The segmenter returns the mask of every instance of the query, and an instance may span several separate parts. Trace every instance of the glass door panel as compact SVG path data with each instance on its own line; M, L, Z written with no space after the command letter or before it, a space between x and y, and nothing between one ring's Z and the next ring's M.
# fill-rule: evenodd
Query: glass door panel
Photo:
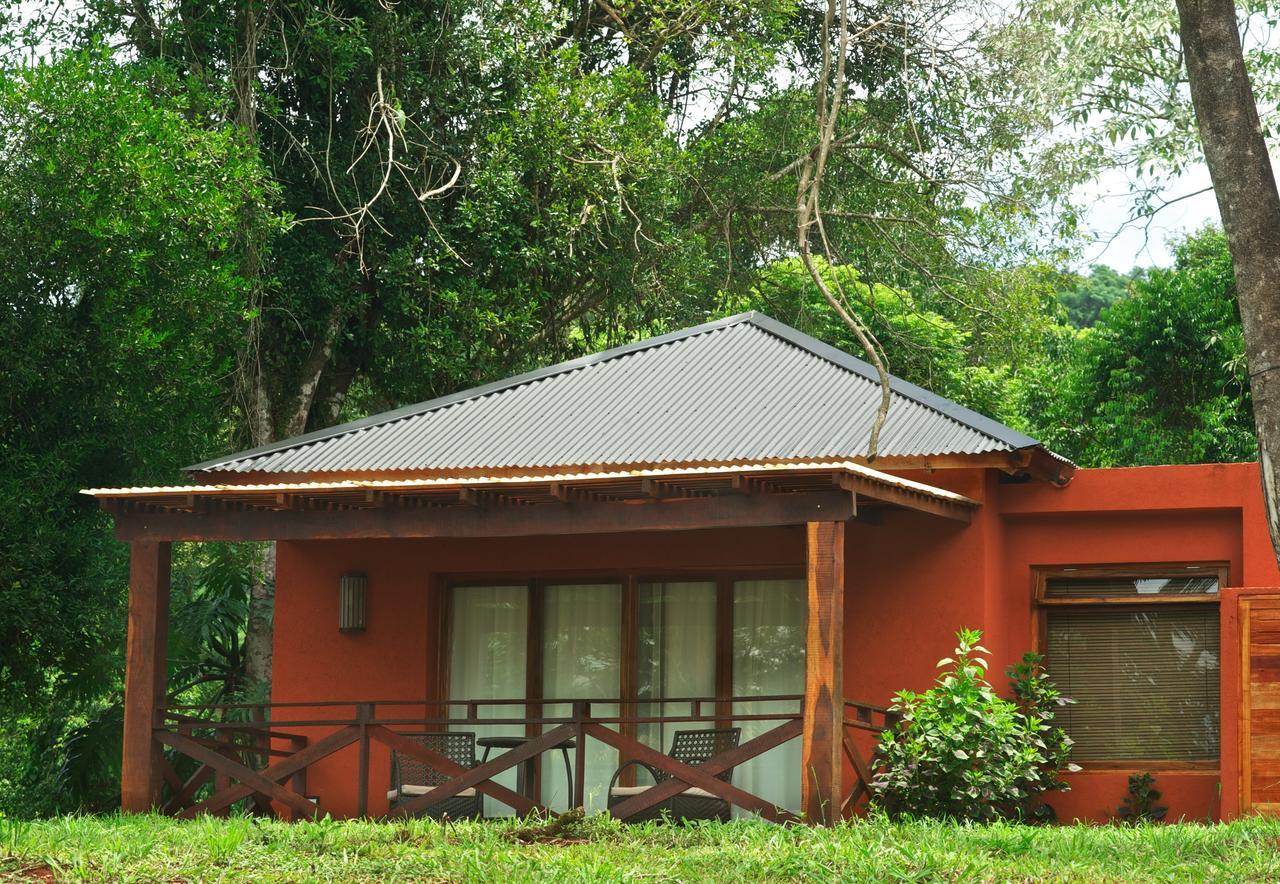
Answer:
M716 582L641 583L638 588L637 697L645 699L712 697L715 691L716 605ZM644 724L638 725L637 736L642 742L661 752L669 751L674 731L713 727L715 704L707 703L702 707L709 720L704 723ZM638 704L638 717L691 714L689 703L654 703Z
M622 590L621 584L592 584L588 585L553 585L544 587L543 697L565 701L620 697ZM586 755L585 802L588 813L607 808L607 785L617 767L617 751L595 740L588 740ZM544 754L542 765L542 800L546 806L559 808L568 807L572 799L559 750ZM543 704L544 717L569 717L573 712L569 702ZM600 716L618 716L616 704L592 704L592 714Z
M732 694L737 697L802 694L804 690L806 631L806 583L804 579L736 581L733 588L733 667ZM746 790L791 811L798 811L800 802L801 746L800 740L791 740L735 768L734 782ZM748 701L735 703L735 713L744 715L796 711L797 701ZM745 721L741 723L742 743L779 725L780 721Z
M528 616L528 587L524 585L452 587L450 595L450 629L449 696L451 700L517 699L525 698ZM453 730L475 731L477 738L489 736L524 736L524 724L500 725L478 725L462 724L454 726ZM477 709L480 718L524 718L526 709L520 705L482 705ZM485 797L486 815L495 816L513 815L514 811L506 805ZM507 788L516 788L516 772L511 768L494 778ZM450 706L450 717L466 717L466 707ZM484 749L477 746L477 760L483 756ZM494 755L506 750L496 749Z

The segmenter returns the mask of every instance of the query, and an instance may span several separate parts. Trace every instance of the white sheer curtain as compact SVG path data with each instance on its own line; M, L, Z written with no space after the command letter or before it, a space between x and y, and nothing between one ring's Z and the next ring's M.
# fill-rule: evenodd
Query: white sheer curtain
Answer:
M524 585L454 587L451 592L451 641L449 675L449 699L454 700L511 699L525 697L528 611L528 588ZM524 735L524 724L508 725L457 725L452 729L474 731L478 737L505 735ZM520 705L481 706L477 714L483 718L523 718L526 710ZM506 805L486 797L486 814L491 816L510 815L515 812ZM496 781L513 790L517 784L514 767L497 776ZM450 706L450 717L465 717L466 708ZM483 755L483 749L477 749L477 760ZM506 750L495 749L495 755Z
M620 677L622 594L620 584L546 586L544 590L544 643L543 696L550 699L572 700L619 697ZM586 755L585 804L588 812L607 808L606 786L617 766L617 751L589 738ZM558 751L544 756L542 782L542 801L549 807L567 807L571 798ZM569 703L547 703L543 713L548 717L568 716L573 711ZM593 715L618 715L616 704L592 704Z
M757 580L735 582L733 602L733 696L745 697L804 693L806 606L806 584L804 580ZM801 743L797 740L792 740L736 768L733 782L746 790L791 811L799 810L801 779ZM747 701L735 704L735 713L744 715L797 710L796 702ZM741 722L743 742L778 725L776 721Z
M712 697L715 690L716 586L714 582L642 583L638 588L637 696L646 699ZM711 726L709 721L705 724L641 724L638 729L639 740L664 753L669 749L674 731ZM690 707L686 704L652 703L639 705L639 715L688 715ZM704 712L714 716L714 704L704 704Z

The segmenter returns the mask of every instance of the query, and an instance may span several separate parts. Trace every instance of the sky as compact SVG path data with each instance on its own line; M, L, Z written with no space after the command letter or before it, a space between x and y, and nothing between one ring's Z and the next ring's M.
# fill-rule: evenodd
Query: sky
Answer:
M1076 264L1078 269L1086 269L1093 264L1106 264L1124 273L1135 267L1167 266L1173 261L1168 242L1182 233L1193 232L1208 223L1219 223L1219 215L1206 166L1198 164L1170 186L1163 195L1165 200L1178 200L1159 211L1150 219L1131 221L1134 207L1128 175L1122 170L1111 171L1079 191L1084 203L1093 203L1082 224L1089 240Z

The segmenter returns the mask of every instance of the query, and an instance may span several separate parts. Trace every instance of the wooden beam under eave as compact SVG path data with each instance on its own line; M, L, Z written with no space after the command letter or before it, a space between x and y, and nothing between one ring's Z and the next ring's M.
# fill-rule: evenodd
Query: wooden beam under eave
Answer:
M478 507L506 506L519 504L518 500L514 499L499 491L488 489L468 488L464 487L457 490L459 501L469 506Z
M1055 457L1042 449L1038 449L1031 453L1026 471L1034 478L1046 480L1060 487L1068 485L1071 481L1077 469L1075 465Z
M554 481L547 484L547 489L550 496L556 500L563 503L588 502L594 498L580 487L560 482Z
M816 520L844 522L854 515L853 495L840 489L826 491L756 496L729 495L706 498L683 498L618 502L570 502L522 506L456 506L444 508L368 508L339 511L304 510L182 513L178 512L121 514L116 520L116 538L126 541L149 540L276 540L526 536L798 525Z
M843 680L845 557L845 522L816 521L807 523L807 618L802 750L802 786L801 809L810 823L833 825L839 821L843 797L843 723L844 699Z
M1017 469L1027 461L1025 455L1021 451L998 451L979 454L920 455L902 456L879 456L870 462L864 457L853 457L853 461L881 471L917 470L934 471L938 470L994 468L1008 471Z
M706 490L684 487L649 477L641 478L641 493L650 498L660 499L678 497L707 497L712 496L712 492Z
M640 489L642 494L647 497L657 499L661 499L671 497L682 496L679 492L674 490L668 486L654 479L645 477L640 480Z
M164 702L167 684L167 651L171 556L171 543L151 540L131 542L121 781L121 807L126 812L146 812L161 805L163 749L153 736L159 707Z
M834 478L838 486L854 494L918 511L969 524L976 503L965 501L953 501L932 496L921 491L869 482L852 475L838 474Z

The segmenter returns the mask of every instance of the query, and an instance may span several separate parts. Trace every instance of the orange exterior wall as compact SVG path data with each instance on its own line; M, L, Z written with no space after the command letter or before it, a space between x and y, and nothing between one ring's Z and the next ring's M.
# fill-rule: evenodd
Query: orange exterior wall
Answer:
M992 658L991 680L1003 686L1003 669L1033 645L1032 567L1044 565L1097 565L1198 560L1229 562L1229 582L1241 586L1276 586L1280 580L1266 530L1256 464L1080 470L1066 489L1036 482L1005 484L994 470L949 470L909 476L966 494L982 504L969 525L915 512L889 511L878 521L852 521L847 529L845 696L885 704L898 689L926 689L936 675L935 662L950 653L958 627L982 627ZM548 573L602 577L618 570L642 570L655 576L696 569L729 571L785 567L804 573L804 531L793 528L472 540L408 540L281 543L278 548L273 701L433 698L438 654L429 600L431 587L450 576ZM1155 771L1172 819L1232 816L1236 809L1238 659L1232 665L1231 615L1223 603L1222 767L1211 771ZM1127 771L1085 771L1071 777L1072 791L1053 798L1060 819L1106 820L1124 796ZM355 812L356 751L353 746L311 768L307 793L320 796L323 809L340 816ZM348 570L369 574L369 627L360 635L337 632L337 578ZM384 813L389 754L375 744L370 761L370 814Z
M1003 486L1000 507L1009 530L1005 559L1009 585L1028 584L1031 564L1092 564L1175 561L1228 561L1228 583L1238 586L1269 586L1277 583L1278 573L1263 514L1262 492L1256 464L1157 467L1082 471L1062 494L1044 494L1052 489L1033 486ZM1239 683L1238 634L1234 617L1234 593L1225 592L1221 610L1221 744L1219 769L1211 772L1155 771L1171 819L1231 818L1238 813L1239 744L1238 739ZM1128 771L1085 771L1071 778L1073 790L1054 801L1061 817L1098 820L1113 812L1124 793ZM1029 612L1012 624L1014 631L1028 622Z

